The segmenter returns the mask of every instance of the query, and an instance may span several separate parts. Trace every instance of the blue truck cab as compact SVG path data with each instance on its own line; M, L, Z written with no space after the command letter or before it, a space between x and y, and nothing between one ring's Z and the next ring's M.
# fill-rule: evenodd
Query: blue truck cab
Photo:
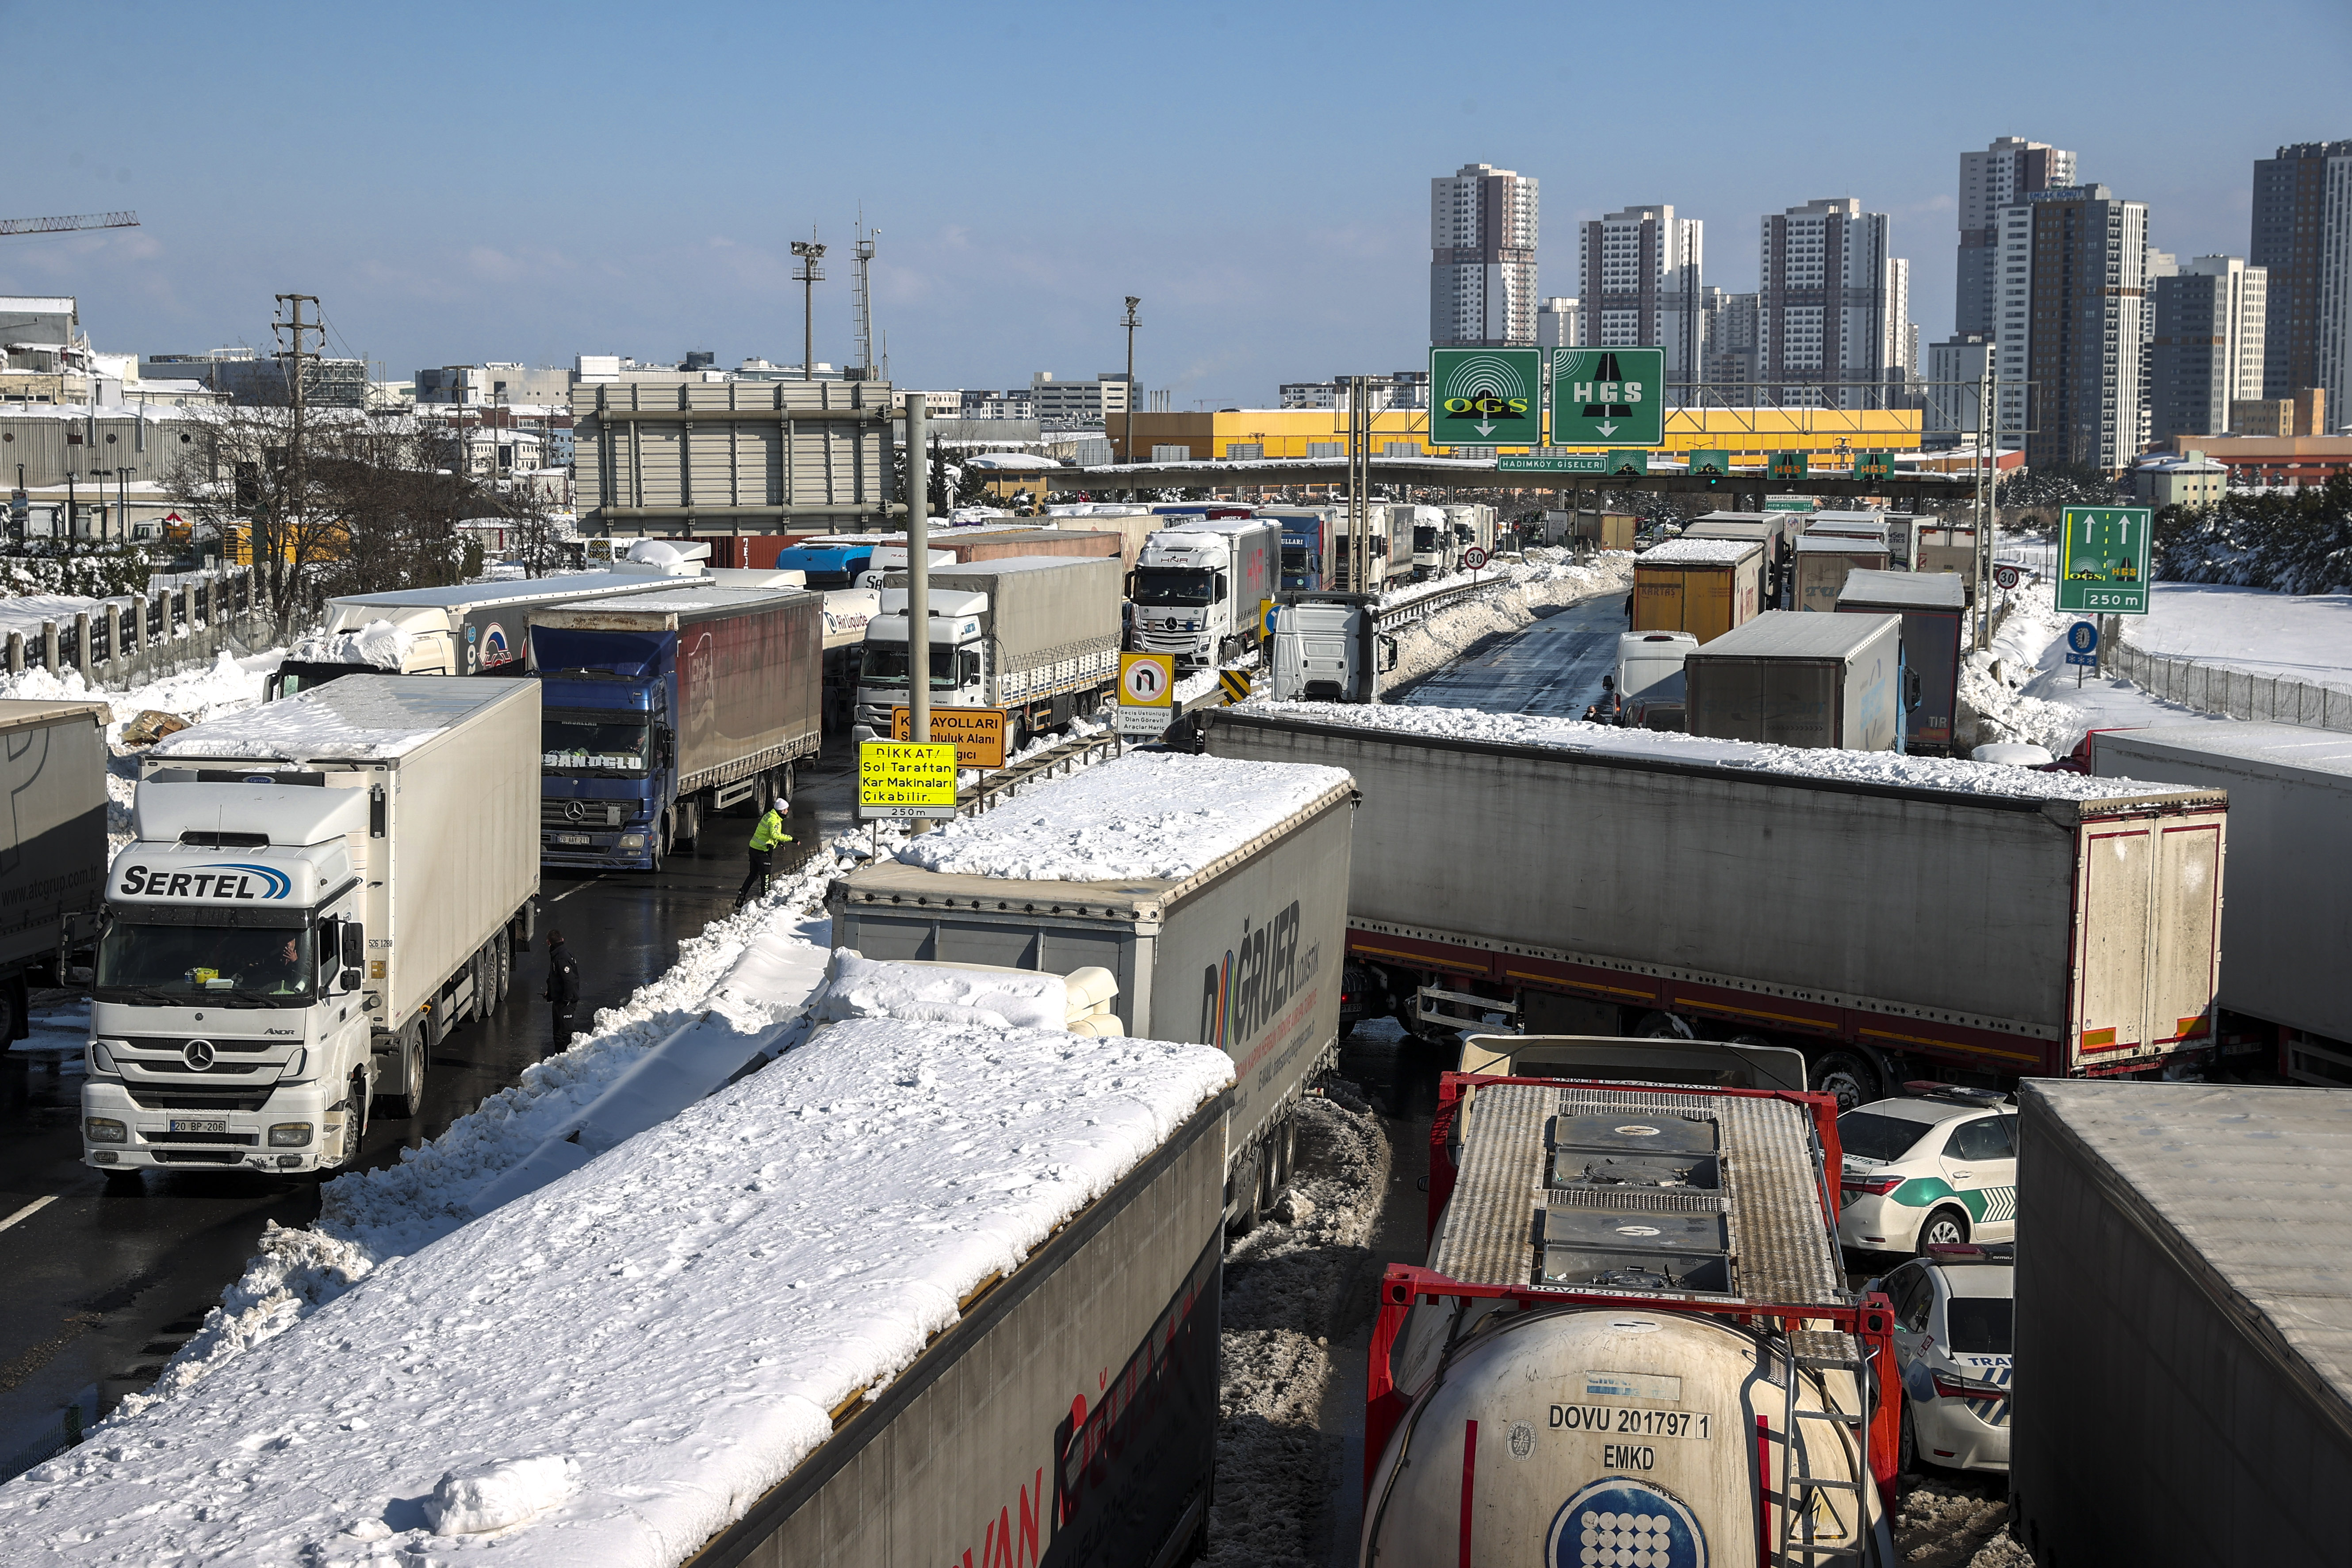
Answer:
M779 570L797 570L805 574L805 585L817 591L856 587L859 576L868 569L876 545L872 540L849 540L841 542L804 542L781 550L776 563Z
M635 595L533 612L530 657L542 686L542 865L600 869L656 869L668 850L694 844L706 817L734 807L756 810L789 793L792 764L819 749L821 727L822 596L806 591L698 585L663 588Z

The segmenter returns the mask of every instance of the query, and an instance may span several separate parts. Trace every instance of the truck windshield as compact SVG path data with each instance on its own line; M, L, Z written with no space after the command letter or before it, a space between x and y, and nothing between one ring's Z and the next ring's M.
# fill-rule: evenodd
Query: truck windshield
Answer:
M1418 552L1433 552L1440 547L1439 528L1434 525L1416 525L1413 529L1413 548Z
M308 1005L317 990L310 929L135 924L119 920L110 924L100 942L94 978L94 996L106 1002L297 1007Z
M906 686L908 682L909 656L906 643L869 642L864 645L860 683L877 686ZM956 689L960 668L967 680L978 680L977 653L933 642L929 647L929 684L933 689Z
M1209 569L1153 567L1139 570L1132 601L1139 605L1155 606L1205 606L1214 602L1216 573Z
M542 767L560 773L643 774L647 770L651 750L649 720L645 714L626 711L550 709L542 714Z

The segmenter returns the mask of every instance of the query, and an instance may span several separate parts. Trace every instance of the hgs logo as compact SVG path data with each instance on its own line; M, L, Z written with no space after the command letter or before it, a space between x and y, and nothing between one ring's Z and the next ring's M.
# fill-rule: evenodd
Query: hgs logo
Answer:
M283 900L290 894L291 879L282 871L267 866L242 862L205 866L184 870L156 870L136 864L124 868L117 892L125 897L186 898L251 901Z

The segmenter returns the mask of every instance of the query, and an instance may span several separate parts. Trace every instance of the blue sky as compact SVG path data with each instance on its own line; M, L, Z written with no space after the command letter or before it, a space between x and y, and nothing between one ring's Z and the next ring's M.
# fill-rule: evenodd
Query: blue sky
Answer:
M119 353L268 343L273 292L320 294L339 347L404 378L424 365L496 359L567 364L575 352L799 359L802 304L785 244L814 226L835 248L815 304L818 358L851 353L847 239L860 205L880 235L875 296L898 382L995 387L1119 366L1121 295L1142 295L1138 376L1183 407L1270 404L1279 381L1420 365L1427 336L1427 180L1480 160L1540 178L1545 292L1574 290L1575 222L1633 203L1664 202L1706 221L1706 280L1752 289L1759 214L1847 194L1892 216L1924 342L1949 331L1958 153L2011 133L2075 149L2083 175L2150 205L2152 243L2184 255L2246 249L2251 162L2282 142L2352 137L2352 7L2338 0L2241 3L1786 6L1074 5L0 6L15 61L2 216L136 207L142 229L0 241L0 292L74 292L97 346Z

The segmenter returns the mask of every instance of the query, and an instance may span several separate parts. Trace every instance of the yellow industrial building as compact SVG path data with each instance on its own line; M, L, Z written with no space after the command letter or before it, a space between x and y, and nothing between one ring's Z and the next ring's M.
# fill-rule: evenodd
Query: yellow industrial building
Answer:
M1916 452L1922 444L1920 410L1706 407L1667 410L1662 444L1653 454L1674 460L1693 449L1727 450L1733 465L1761 465L1772 452L1804 452L1814 473L1849 468L1853 454L1868 451ZM1107 431L1119 462L1209 459L1345 458L1347 413L1343 410L1239 410L1209 413L1139 412L1133 416L1133 457L1127 456L1126 416L1112 416ZM1428 445L1425 410L1385 410L1375 415L1371 443L1374 457L1459 456L1464 450ZM1498 455L1525 454L1525 446L1494 448ZM1599 450L1570 447L1558 451Z

